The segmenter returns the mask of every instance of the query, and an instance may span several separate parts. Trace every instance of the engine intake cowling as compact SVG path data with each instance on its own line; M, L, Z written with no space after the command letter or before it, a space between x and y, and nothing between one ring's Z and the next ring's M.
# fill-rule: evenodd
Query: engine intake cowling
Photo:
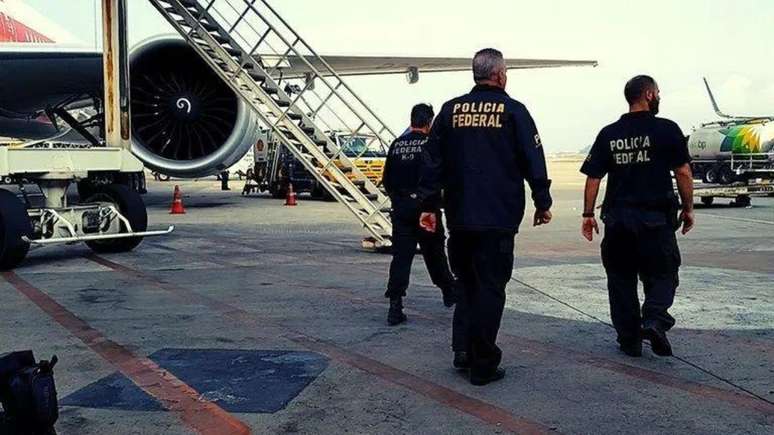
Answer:
M133 139L133 151L150 169L173 176L191 178L214 174L235 164L258 140L260 130L257 116L183 40L163 38L144 42L134 49L130 58L131 84L131 104Z

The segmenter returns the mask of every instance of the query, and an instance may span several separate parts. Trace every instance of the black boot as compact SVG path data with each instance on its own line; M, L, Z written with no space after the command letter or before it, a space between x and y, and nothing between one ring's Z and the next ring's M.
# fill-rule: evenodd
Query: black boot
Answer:
M459 370L466 370L470 368L470 363L467 352L463 351L455 351L454 354L453 367Z
M442 289L443 301L444 305L449 308L454 306L458 302L460 298L463 293L462 283L458 279L454 279L450 287Z
M495 382L504 378L506 374L505 369L501 368L496 368L494 371L485 375L471 374L470 382L474 385L479 386L486 385L490 383Z
M620 350L627 355L631 357L642 357L642 340L630 340L620 341L619 339L620 343Z
M390 305L387 318L388 325L393 326L406 322L407 318L403 311L402 297L394 297L390 299Z
M672 356L673 354L671 345L667 337L665 332L660 330L652 326L642 329L642 337L650 341L652 351L659 356Z
M452 288L442 289L443 301L445 307L450 308L454 306L457 301L456 290L453 286Z

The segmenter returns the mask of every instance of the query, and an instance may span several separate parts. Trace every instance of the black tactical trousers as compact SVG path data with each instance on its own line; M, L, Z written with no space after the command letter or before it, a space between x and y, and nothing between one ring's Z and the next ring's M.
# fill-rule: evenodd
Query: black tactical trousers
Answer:
M608 288L612 322L618 333L619 342L629 342L639 338L641 327L654 327L665 332L675 325L675 319L667 312L673 303L676 289L679 284L678 271L681 260L674 229L669 223L666 213L623 208L605 212L605 234L602 244L602 259L608 278ZM643 283L645 299L641 307L637 291L638 279Z
M221 186L221 190L228 190L229 188L229 179L230 175L229 171L222 171L220 174Z
M392 261L390 266L388 283L385 298L404 297L410 282L411 268L418 244L433 284L445 292L453 292L455 281L450 271L445 248L445 232L440 212L436 212L438 225L436 233L430 233L419 227L420 211L418 201L408 198L394 198L392 202L393 206L392 219L393 230L392 241Z
M488 376L497 368L501 361L501 351L496 342L505 303L505 288L512 275L514 260L514 232L481 231L454 231L450 233L449 246L449 255L452 269L461 282L463 290L459 296L454 313L452 347L454 351L467 351L471 364L471 374L475 376Z

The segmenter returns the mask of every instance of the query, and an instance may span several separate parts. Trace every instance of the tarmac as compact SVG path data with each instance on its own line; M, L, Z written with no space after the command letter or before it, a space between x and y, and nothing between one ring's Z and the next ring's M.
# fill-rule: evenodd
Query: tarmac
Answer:
M534 229L525 221L516 243L516 262L499 339L508 377L490 386L475 387L451 367L450 330L452 311L443 306L439 289L434 288L418 256L406 305L409 322L397 327L387 327L384 291L390 257L360 249L364 233L341 205L300 196L298 207L288 207L264 195L240 196L242 182L233 180L231 192L221 192L216 180L150 182L146 199L151 227L177 226L172 236L148 239L131 254L95 255L84 245L36 248L16 271L3 273L0 282L0 353L31 348L41 360L56 354L60 361L55 370L61 409L57 429L59 434L321 434L466 434L473 433L774 434L774 198L754 198L752 208L732 208L724 200L711 207L697 207L697 228L679 241L684 255L680 286L673 311L678 324L670 334L676 357L658 358L647 348L642 358L628 358L618 351L609 321L604 271L599 261L599 238L590 244L579 236L583 179L577 173L577 161L550 164L555 202L553 223ZM181 185L187 214L168 215L174 184Z

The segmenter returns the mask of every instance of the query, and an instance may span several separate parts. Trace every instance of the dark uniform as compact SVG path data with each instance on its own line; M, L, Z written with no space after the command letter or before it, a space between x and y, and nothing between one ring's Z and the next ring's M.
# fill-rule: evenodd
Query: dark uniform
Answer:
M602 213L605 230L601 251L603 263L607 273L611 316L621 344L629 344L640 339L640 327L651 327L667 332L676 322L668 312L672 304L678 283L678 271L681 261L675 234L678 224L676 217L678 201L674 191L670 171L691 162L685 137L677 124L669 120L656 117L647 111L624 114L620 120L602 129L581 169L587 176L600 179L609 174ZM637 292L637 277L643 282L645 300L641 308Z
M450 230L449 253L452 270L462 282L464 293L458 300L454 315L453 348L454 352L467 352L471 368L471 377L487 377L496 370L501 360L501 352L496 343L505 300L505 288L511 276L514 262L514 240L525 211L525 178L530 184L535 207L540 210L549 210L552 204L542 144L533 120L525 106L509 97L505 91L497 87L478 85L470 93L447 102L435 120L428 146L428 161L423 170L420 192L426 210L433 210L439 190L443 189L448 225Z
M383 184L392 201L392 211L391 218L393 227L392 244L393 257L390 268L388 286L385 296L389 298L404 297L409 284L411 267L418 243L432 281L448 298L453 292L455 280L449 269L445 248L445 231L441 225L435 233L429 233L419 228L420 203L416 196L423 156L423 152L428 136L419 132L409 132L394 141L390 148L386 162L383 177ZM435 212L440 223L441 220L440 209L434 208Z
M231 189L229 187L229 182L230 172L227 170L220 172L221 187L221 191L222 190L226 191Z

